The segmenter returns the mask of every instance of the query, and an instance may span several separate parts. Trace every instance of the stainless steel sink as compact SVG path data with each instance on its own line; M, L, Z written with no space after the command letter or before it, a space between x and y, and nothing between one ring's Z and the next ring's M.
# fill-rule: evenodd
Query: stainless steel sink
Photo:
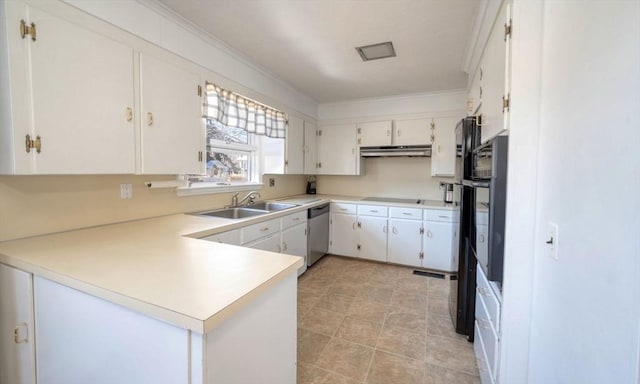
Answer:
M253 207L249 208L241 207L236 208L229 208L218 210L203 212L195 213L196 215L216 217L223 218L233 219L237 219L258 216L270 213L268 210L254 209Z
M291 208L298 206L297 204L282 203L276 202L260 202L253 204L246 207L252 209L265 210L270 212L279 211Z

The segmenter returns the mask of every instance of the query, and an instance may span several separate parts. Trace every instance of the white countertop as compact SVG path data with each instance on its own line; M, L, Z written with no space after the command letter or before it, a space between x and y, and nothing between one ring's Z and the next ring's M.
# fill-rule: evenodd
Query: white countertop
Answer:
M51 280L199 333L208 332L274 284L295 271L303 264L300 257L199 240L199 238L245 226L252 223L280 217L332 201L358 203L363 197L317 195L301 195L279 199L304 204L299 207L251 218L235 220L182 214L139 220L11 241L0 242L0 262ZM410 206L422 208L456 209L440 202L428 202L424 204L393 204L367 201L362 203L373 205Z

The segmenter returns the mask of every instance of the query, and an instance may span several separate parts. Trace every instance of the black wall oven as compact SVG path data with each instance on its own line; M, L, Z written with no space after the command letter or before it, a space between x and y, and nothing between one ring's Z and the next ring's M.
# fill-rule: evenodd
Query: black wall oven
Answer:
M503 280L504 244L506 204L508 136L498 136L473 150L472 154L473 162L471 181L465 182L475 187L474 220L473 230L475 234L472 246L479 265L483 270L488 279L501 285Z

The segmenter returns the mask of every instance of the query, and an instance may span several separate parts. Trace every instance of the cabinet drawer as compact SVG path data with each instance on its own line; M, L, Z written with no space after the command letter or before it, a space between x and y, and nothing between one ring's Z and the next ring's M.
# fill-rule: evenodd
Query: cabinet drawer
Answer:
M255 224L242 228L242 245L252 241L260 238L280 231L280 218L278 218Z
M424 219L428 221L454 222L454 210L438 210L426 209L424 213Z
M389 210L389 217L392 218L413 219L418 220L422 220L423 216L423 210L418 208L412 208L391 207Z
M476 287L477 297L481 298L486 307L488 316L497 333L500 328L500 303L484 274L482 269L478 264L477 269L477 280Z
M284 229L298 224L305 223L307 219L307 212L306 210L297 213L282 217L282 228Z
M353 214L355 215L357 211L357 205L353 204L337 203L331 203L330 211L333 213Z
M208 236L200 239L204 240L221 243L236 245L240 245L240 230L232 230Z
M486 363L491 376L494 377L495 375L496 360L498 356L498 337L487 313L487 309L482 301L480 297L477 298L475 310L475 320L476 338L481 340L482 345L483 345L486 358Z
M494 382L493 378L487 358L480 331L479 327L477 322L474 325L476 338L473 344L474 351L476 358L479 373L482 384L493 384Z
M384 206L370 205L357 205L357 211L358 215L370 216L383 217L387 217L388 212L388 208Z

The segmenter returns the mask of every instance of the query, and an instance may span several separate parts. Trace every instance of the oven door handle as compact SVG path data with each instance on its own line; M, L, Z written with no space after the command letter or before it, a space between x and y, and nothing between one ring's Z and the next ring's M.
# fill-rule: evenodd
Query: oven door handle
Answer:
M490 182L476 181L467 180L463 180L462 183L463 186L476 187L490 188Z

